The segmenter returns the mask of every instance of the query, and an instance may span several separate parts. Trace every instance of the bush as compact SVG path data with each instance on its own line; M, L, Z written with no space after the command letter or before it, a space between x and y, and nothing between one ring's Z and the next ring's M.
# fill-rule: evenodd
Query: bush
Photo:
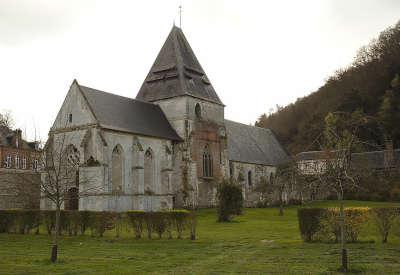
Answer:
M90 226L92 221L92 216L91 216L93 212L85 210L83 211L79 211L79 226L81 235L84 235L86 231Z
M143 229L146 229L148 238L151 239L153 231L157 233L160 239L166 231L168 234L168 238L172 238L172 232L175 227L178 239L182 238L182 234L185 228L189 221L189 216L190 212L186 210L172 210L170 211L153 212L135 211L129 211L126 213L129 221L132 226L135 233L135 238L141 238L143 233ZM191 224L192 226L196 226Z
M55 222L55 211L51 210L45 210L41 211L41 219L43 224L46 228L48 235L51 235L53 228L54 230Z
M290 198L287 203L289 205L302 205L303 203L304 202L300 199L292 198Z
M102 237L107 230L117 229L117 238L123 225L128 220L133 228L136 238L142 238L144 226L150 239L153 232L157 233L159 238L161 238L166 231L169 238L172 238L172 232L176 230L178 238L182 238L183 231L189 224L191 229L191 239L195 239L195 227L196 225L194 212L190 212L186 210L176 210L156 212L133 211L129 211L125 213L85 211L66 211L62 210L60 213L60 229L70 235L84 234L88 227L93 235L97 235ZM0 210L0 233L9 233L13 232L22 234L29 233L33 228L38 230L40 223L45 226L48 234L50 235L54 229L55 225L55 210Z
M309 242L313 240L314 235L321 229L321 223L323 218L326 217L327 210L323 208L299 208L297 214L298 216L300 233L302 238L305 242Z
M386 243L388 238L389 234L391 231L396 222L396 220L399 220L400 212L400 208L376 208L372 210L372 215L374 223L376 226L381 237L382 243Z
M339 208L300 208L298 210L299 226L301 235L304 241L308 242L315 240L329 241L333 238L337 242L341 239L340 219L340 213ZM345 214L345 239L352 242L358 241L358 237L361 231L363 226L369 217L369 208L357 207L359 208L345 208L344 212Z
M101 237L103 237L104 234L106 230L110 230L114 228L115 224L116 216L114 212L101 211L99 212L92 212L90 226L92 231L92 235L97 235Z
M0 211L0 233L10 233L12 232L21 234L25 234L30 233L31 229L36 229L36 233L38 233L40 222L40 210L22 210L12 209L10 210L4 210Z
M79 211L75 211L71 210L69 211L65 211L64 217L65 221L65 228L70 236L74 235L75 236L77 235L81 225L81 220L80 213Z
M170 219L170 217L168 214L168 212L153 212L152 214L151 212L152 220L152 227L154 230L158 235L159 239L161 239L163 234L166 230L168 225L168 221L166 221Z
M16 215L16 227L19 233L21 234L30 233L31 229L36 229L37 234L38 233L40 222L40 211L38 210L16 210L14 215Z
M143 211L128 211L127 214L127 216L133 228L135 235L136 238L139 239L142 237L143 228L145 212Z
M369 216L369 208L364 208L359 207L355 208L345 208L344 211L345 219L344 223L345 231L345 238L347 241L356 242L363 226L367 220ZM339 208L328 208L326 216L327 223L325 223L328 228L325 229L332 233L334 237L336 242L340 241L341 235L340 216L340 212Z
M172 210L174 211L170 211L170 213L172 220L172 224L175 225L177 233L177 238L180 239L182 238L182 234L186 226L186 221L190 212L186 210Z
M232 180L233 179L228 180L224 179L218 186L218 191L217 195L218 199L218 209L217 207L218 214L218 222L225 222L230 221L233 215L239 215L242 213L243 205L243 198L242 191L241 187Z
M13 226L15 222L15 214L13 210L2 210L4 211L0 211L0 233L8 233L12 232Z

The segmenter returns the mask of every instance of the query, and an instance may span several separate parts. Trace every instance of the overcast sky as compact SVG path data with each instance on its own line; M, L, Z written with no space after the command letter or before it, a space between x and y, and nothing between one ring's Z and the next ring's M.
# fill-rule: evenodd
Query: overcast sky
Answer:
M139 1L45 0L0 0L0 111L10 110L15 118L15 126L27 132L29 139L33 139L36 127L38 136L46 140L48 131L74 78L81 84L116 94L134 98L173 24L174 19L179 25L178 6L183 5L182 29L209 78L226 107L224 117L247 124L254 123L261 114L267 112L277 104L283 106L318 89L334 71L351 63L359 47L378 36L379 32L396 23L400 18L400 0L331 0L253 1L181 0Z

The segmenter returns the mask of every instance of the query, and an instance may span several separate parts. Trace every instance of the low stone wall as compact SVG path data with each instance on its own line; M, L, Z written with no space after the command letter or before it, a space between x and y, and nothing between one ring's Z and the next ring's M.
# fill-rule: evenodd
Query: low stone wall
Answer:
M40 174L36 172L11 169L6 169L0 168L0 209L39 209L40 201Z
M168 210L172 209L172 195L154 195L132 194L112 194L102 193L104 194L88 195L79 197L79 206L78 210L100 211L104 211L123 212L131 210L156 211L164 210ZM47 200L43 199L41 207L42 210L54 210L54 205Z

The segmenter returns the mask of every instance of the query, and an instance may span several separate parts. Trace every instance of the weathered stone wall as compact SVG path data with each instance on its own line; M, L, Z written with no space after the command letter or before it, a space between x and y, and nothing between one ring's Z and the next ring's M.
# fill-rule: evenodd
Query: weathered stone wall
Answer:
M223 135L225 131L224 122L224 106L200 99L189 96L179 97L157 101L171 124L180 136L184 139L183 143L174 146L174 170L172 176L175 206L179 207L192 205L200 207L209 207L215 205L216 183L227 175L227 154L226 141ZM203 177L203 152L207 145L212 157L213 176L209 178ZM200 109L200 113L196 113L196 104Z
M261 193L256 191L257 186L261 183L261 178L263 177L269 180L271 176L275 173L276 167L271 166L267 166L256 164L245 163L237 162L231 162L231 170L233 178L237 180L240 185L241 183L245 205L250 207L256 205L260 201L261 197ZM249 178L249 171L251 174L251 181Z
M172 165L172 148L171 141L149 137L141 136L136 136L131 134L106 130L101 130L102 140L97 132L101 129L92 128L73 131L55 134L54 141L64 140L64 146L73 145L78 149L82 166L79 172L80 177L79 182L79 186L80 194L86 194L79 199L79 209L96 210L124 211L134 209L153 210L157 207L167 207L172 205L172 185L171 181ZM122 188L116 192L112 187L112 155L113 151L116 147L120 148L122 160ZM153 155L152 176L153 181L151 185L151 190L145 190L144 185L144 155L147 150L151 150ZM93 157L99 164L92 167L87 167L85 162L89 157ZM90 138L94 141L84 143L87 131L92 131L93 133ZM146 196L155 197L148 200L142 198ZM43 202L43 207L47 207L48 203Z
M25 171L10 169L4 169L0 168L0 209L35 209L39 208L40 196L40 174L32 171Z
M79 87L76 82L73 82L67 94L62 106L59 111L51 129L51 130L68 128L72 128L84 125L94 124L96 121L86 102L86 101L79 89ZM69 121L69 114L72 114L72 122Z

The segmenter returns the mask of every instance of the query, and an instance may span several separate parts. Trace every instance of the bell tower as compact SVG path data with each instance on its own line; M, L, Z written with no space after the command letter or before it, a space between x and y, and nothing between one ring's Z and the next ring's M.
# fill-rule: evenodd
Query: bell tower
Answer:
M180 28L174 26L168 36L137 95L137 99L154 103L161 107L170 123L185 142L174 145L174 173L172 181L175 182L174 191L176 195L177 203L190 204L201 206L209 206L214 204L215 198L215 183L227 175L227 168L228 164L224 117L224 105L219 98L212 85Z

